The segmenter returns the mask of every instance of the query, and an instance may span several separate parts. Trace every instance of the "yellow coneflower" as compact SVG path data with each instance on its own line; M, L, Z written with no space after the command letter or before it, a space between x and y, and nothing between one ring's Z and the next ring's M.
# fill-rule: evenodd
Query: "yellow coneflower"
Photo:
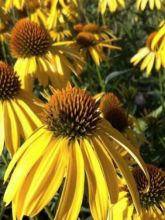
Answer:
M78 48L83 58L86 59L87 56L90 55L96 65L100 65L101 62L107 60L107 57L104 51L104 48L113 49L120 49L122 48L113 45L112 42L118 39L113 35L111 34L109 30L105 28L101 28L94 24L90 24L86 25L80 25L74 26L74 29L78 32L76 36L76 39L72 41L70 41L70 43L73 47ZM82 27L82 31L81 29Z
M47 25L48 29L52 29L56 28L58 24L64 24L67 20L72 21L73 21L78 17L77 6L77 0L66 0L68 1L60 0L51 0L50 2L51 4L50 13L49 17L47 21Z
M117 204L113 206L111 211L110 212L112 215L112 219L117 220L165 220L165 173L160 169L152 165L147 165L148 170L150 178L150 188L148 192L144 192L147 182L146 178L143 174L139 168L135 167L133 170L133 175L135 179L139 193L140 197L140 201L142 209L142 212L139 216L136 212L133 202L126 186L124 184L121 188L121 192L119 194L119 200Z
M158 72L161 68L161 67L165 68L165 34L163 35L158 31L159 32L154 32L149 35L146 42L146 47L141 48L131 59L131 63L133 63L133 65L137 65L138 63L142 61L141 67L141 71L144 71L146 68L146 72L147 76L149 76L155 64L155 68Z
M152 11L154 8L161 9L162 4L163 0L137 0L136 5L136 6L138 10L142 10L143 11L147 6L147 4Z
M73 26L75 27L73 27L76 32L86 32L94 34L96 38L102 40L100 39L105 40L109 40L110 37L116 39L117 39L115 35L112 32L107 26L100 26L94 23L88 23L86 24L80 23L77 24Z
M76 52L69 48L65 46L61 46L56 43L53 43L48 31L42 26L40 26L36 23L28 20L29 19L20 19L16 24L11 33L10 46L11 53L17 60L14 67L15 71L19 74L23 84L23 88L30 91L32 90L33 82L33 78L37 78L43 86L47 86L49 81L51 82L54 87L59 88L64 87L69 79L70 74L74 69L71 63L71 60L80 60Z
M134 131L134 127L139 130L137 124L133 121L135 121L133 117L124 110L121 106L121 104L119 98L113 93L107 93L103 95L102 95L99 106L104 118L111 123L112 126L122 133L124 137L128 139L132 144L132 145L136 147L137 150L139 150L139 144L141 141L141 143L146 141L144 137L141 134ZM130 156L129 156L127 151L120 147L120 145L116 145L115 143L115 148L118 149L118 150L122 156L124 156L128 159L130 159Z
M110 11L111 12L115 12L117 9L118 8L120 7L125 8L125 0L100 0L99 3L99 7L98 5L99 11L102 13L100 14L104 14L106 10L107 7L107 5Z
M125 162L116 150L111 145L112 139L118 143L129 152L143 170L146 176L148 176L145 166L140 156L134 150L129 142L115 129L104 119L100 115L97 102L84 90L68 85L65 89L59 90L52 89L53 95L44 97L49 101L44 106L44 110L42 117L45 125L36 131L23 145L18 151L9 165L5 175L5 181L12 172L11 178L5 193L4 198L6 205L12 202L13 214L19 220L25 215L30 217L34 216L48 204L58 190L64 179L64 185L62 194L55 218L56 220L63 219L68 219L77 220L82 202L84 191L84 187L85 173L88 182L89 202L91 213L94 220L107 220L109 201L115 203L118 197L118 189L117 178L112 160L113 160L120 170L126 181L134 202L138 211L140 211L138 194L134 179Z
M20 88L20 81L17 75L9 65L1 61L0 62L0 132L1 136L0 141L0 155L3 149L4 143L11 155L15 153L20 145L21 138L25 139L38 127L42 125L41 121L37 115L42 110L32 102L37 99L32 96L28 94Z

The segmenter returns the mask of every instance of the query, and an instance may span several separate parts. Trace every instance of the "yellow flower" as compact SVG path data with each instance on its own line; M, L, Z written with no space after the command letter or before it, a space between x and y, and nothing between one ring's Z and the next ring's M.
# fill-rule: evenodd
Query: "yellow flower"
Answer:
M151 33L148 37L146 43L146 47L141 48L131 59L131 63L133 63L133 65L137 65L140 61L142 61L141 66L141 71L144 71L146 68L146 72L147 76L149 76L155 64L155 68L158 72L161 68L161 67L165 68L165 33L162 34L162 33L165 29L165 27L164 27L159 30L159 31Z
M48 101L44 106L44 110L42 117L45 125L36 131L32 135L17 152L9 165L5 175L5 181L11 173L11 178L5 193L4 198L6 205L12 202L14 216L17 220L21 220L24 215L33 217L42 210L50 201L58 190L61 184L64 183L63 191L55 218L56 220L63 219L68 219L77 220L83 199L85 175L88 183L89 201L90 209L94 220L107 220L109 201L113 203L117 201L118 195L118 190L117 177L113 161L120 170L126 181L131 194L136 205L137 210L140 210L138 194L134 179L130 171L125 162L111 144L111 139L118 143L130 153L143 170L146 175L148 175L144 164L141 158L126 139L104 119L100 115L97 102L84 90L68 85L65 89L59 90L52 89L53 95L49 96L45 95Z
M99 11L102 13L100 14L104 14L108 5L110 12L115 12L119 6L120 7L125 8L125 0L100 0L99 3L99 7L98 5Z
M136 6L138 10L142 10L143 11L147 6L148 4L149 6L149 7L152 11L154 8L161 9L162 4L163 0L137 0L136 5Z
M119 49L121 48L113 45L112 46L112 42L118 39L111 33L111 31L106 27L99 27L98 25L94 24L90 24L82 25L84 24L79 24L74 26L74 29L78 32L75 40L71 41L70 45L71 44L73 44L73 46L79 49L80 53L85 59L86 60L88 55L90 55L96 65L100 65L101 62L107 60L107 57L104 51L104 48L113 49Z
M136 181L136 182L140 196L140 202L142 207L142 211L141 215L138 215L135 210L135 208L130 195L126 186L124 184L121 188L121 192L119 194L119 200L117 204L113 206L110 212L112 215L112 219L117 220L165 220L165 174L163 171L156 167L152 165L147 165L148 170L150 177L150 188L148 192L144 191L147 181L145 177L139 168L135 167L133 170L133 174Z
M111 123L112 126L122 133L124 137L130 141L135 148L139 151L140 147L139 143L143 143L146 142L145 137L141 134L134 131L134 128L139 131L139 127L136 121L133 116L127 113L121 106L120 100L118 98L115 94L111 93L107 93L102 95L99 106L104 118ZM119 144L118 146L115 142L115 147L126 160L130 163L134 162L126 150L124 150Z
M0 132L1 136L0 141L0 155L3 149L4 143L11 155L15 153L20 145L21 138L25 139L31 135L34 130L38 127L42 125L41 121L37 115L41 109L33 103L33 100L38 100L31 95L30 95L20 88L20 81L17 75L9 65L1 61L0 62Z
M18 73L22 81L23 86L26 90L31 91L33 86L33 81L36 77L43 86L47 86L49 81L50 81L53 86L57 88L61 88L64 87L69 79L71 71L75 72L73 66L70 62L74 60L80 61L80 58L77 53L70 48L64 45L60 41L60 45L57 43L53 43L48 31L42 26L40 26L36 23L28 20L29 19L20 19L16 24L11 33L10 45L10 49L12 54L17 60L14 66L15 71Z

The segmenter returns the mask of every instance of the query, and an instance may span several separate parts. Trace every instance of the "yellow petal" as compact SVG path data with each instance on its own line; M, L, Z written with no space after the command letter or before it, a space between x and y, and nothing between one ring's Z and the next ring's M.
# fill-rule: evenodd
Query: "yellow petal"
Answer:
M62 195L55 219L57 220L60 219L71 220L69 219L76 220L77 220L80 210L82 202L84 190L84 182L85 176L84 167L84 163L81 150L79 145L77 141L72 141L69 147L69 161L66 178Z
M108 213L108 190L106 184L104 175L96 154L94 150L88 141L89 140L84 139L82 140L81 141L81 149L83 154L85 169L87 177L88 186L89 194L89 202L90 208L92 215L95 220L106 219L107 219Z
M107 186L109 191L110 199L111 203L116 203L118 198L118 191L119 193L117 178L117 174L114 167L113 163L108 153L100 141L97 137L93 138L92 139L93 147L96 151L103 169L106 180Z
M1 133L0 142L0 156L1 154L3 149L4 143L5 134L4 133L4 122L3 107L3 103L0 102L0 135Z
M10 180L4 196L4 200L6 203L8 205L13 198L16 192L20 190L24 180L30 171L30 170L36 162L42 155L50 142L53 136L53 133L48 131L44 131L46 132L40 137L34 141L32 145L27 149L20 159L15 168Z

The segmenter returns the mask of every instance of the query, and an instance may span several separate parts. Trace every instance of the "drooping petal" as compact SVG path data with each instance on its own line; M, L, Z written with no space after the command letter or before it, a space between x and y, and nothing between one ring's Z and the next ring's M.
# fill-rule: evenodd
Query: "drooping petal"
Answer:
M81 144L81 149L83 154L85 169L87 177L88 186L89 194L89 202L90 208L92 215L95 220L106 220L108 215L108 191L104 175L96 154L88 141L89 140L83 139L80 144Z
M35 140L25 152L24 154L17 164L14 171L12 175L9 183L4 196L4 201L8 204L10 203L18 189L21 187L24 181L24 180L30 171L30 170L36 162L42 155L50 142L53 136L53 133L48 131L44 131L46 132L39 138ZM25 162L26 160L26 164Z
M140 204L139 195L134 178L131 172L128 167L128 166L124 160L112 145L111 147L108 138L105 137L107 136L101 135L100 136L100 141L105 144L104 146L107 150L113 159L120 170L127 183L131 195L137 211L139 213L141 212L141 208ZM110 145L109 146L109 147L106 146Z
M0 101L0 135L1 133L0 142L0 156L1 154L3 149L4 143L5 134L4 133L4 118L3 109L3 105Z
M100 141L97 137L93 138L92 139L93 146L97 153L99 160L100 158L100 162L102 165L103 169L107 184L108 189L109 191L110 199L111 203L115 203L117 202L119 189L118 188L117 175L112 161L109 155Z
M80 147L77 141L72 141L69 147L69 161L66 178L63 191L58 210L57 211L55 219L57 220L60 219L71 220L69 219L76 220L77 220L80 210L82 202L84 190L84 181L85 177L84 166L84 162L80 148Z

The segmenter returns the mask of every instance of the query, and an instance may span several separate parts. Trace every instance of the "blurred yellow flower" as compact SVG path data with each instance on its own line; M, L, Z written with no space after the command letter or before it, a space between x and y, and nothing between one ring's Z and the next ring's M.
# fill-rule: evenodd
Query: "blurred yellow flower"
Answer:
M80 62L79 54L72 49L67 46L61 44L64 42L57 43L53 43L49 33L44 27L38 24L27 19L20 19L16 24L13 29L11 33L10 46L11 53L13 57L17 58L14 68L19 75L22 81L22 87L29 91L32 91L34 78L37 78L38 80L43 86L47 86L50 81L53 86L57 88L65 87L69 79L71 71L75 72L74 71L74 66L70 63L75 60Z
M49 96L45 94L48 103L44 105L44 110L42 116L45 125L33 133L33 134L23 145L13 158L7 169L5 176L5 182L11 173L11 178L5 193L4 198L6 205L12 202L14 219L21 220L24 215L32 217L41 211L49 202L58 190L61 184L64 183L63 190L55 218L56 220L63 219L68 219L77 220L81 207L84 191L85 173L88 185L89 203L92 216L94 220L107 220L108 212L109 202L113 203L117 201L118 195L118 191L117 176L113 162L117 165L126 181L134 202L135 202L137 211L140 210L138 193L133 176L123 159L110 143L112 139L128 151L140 166L147 177L148 175L144 163L139 155L134 150L131 144L115 129L104 119L100 115L97 102L84 90L68 85L65 89L59 90L52 89L53 95Z
M74 29L78 32L76 36L76 39L70 42L74 47L79 49L81 56L86 60L88 55L90 55L96 65L100 65L101 62L107 60L107 57L104 51L105 48L112 49L118 49L120 50L121 48L112 44L112 42L117 40L117 39L111 32L107 27L101 27L95 24L89 24L78 24L74 26Z
M138 10L142 10L143 11L147 6L147 4L152 11L154 8L161 9L162 4L163 0L137 0L136 5L136 6Z
M121 186L121 190L119 194L119 199L118 203L113 206L110 212L112 216L112 219L117 220L165 220L165 174L163 171L156 167L152 165L147 165L148 170L150 177L150 188L148 192L144 191L147 181L145 177L139 168L135 167L133 170L133 174L136 181L136 182L140 196L140 202L142 207L142 211L141 216L137 214L132 200L127 188L124 184Z
M17 75L9 65L1 61L0 62L0 132L1 136L0 141L0 154L1 154L4 144L12 156L17 150L21 143L21 138L25 139L31 135L34 130L42 125L42 124L37 114L40 114L41 108L35 105L32 101L39 101L31 95L30 95L20 88L21 83Z
M165 26L163 26L159 31L151 33L148 37L146 43L146 47L141 48L131 59L131 63L133 63L133 65L137 65L140 61L142 61L141 66L141 71L144 71L146 68L146 72L147 76L149 76L155 64L155 68L158 72L161 68L161 67L165 68Z
M102 13L100 14L104 14L108 5L110 12L115 12L117 9L118 8L120 7L125 8L125 0L99 0L99 7L98 5L99 11Z

